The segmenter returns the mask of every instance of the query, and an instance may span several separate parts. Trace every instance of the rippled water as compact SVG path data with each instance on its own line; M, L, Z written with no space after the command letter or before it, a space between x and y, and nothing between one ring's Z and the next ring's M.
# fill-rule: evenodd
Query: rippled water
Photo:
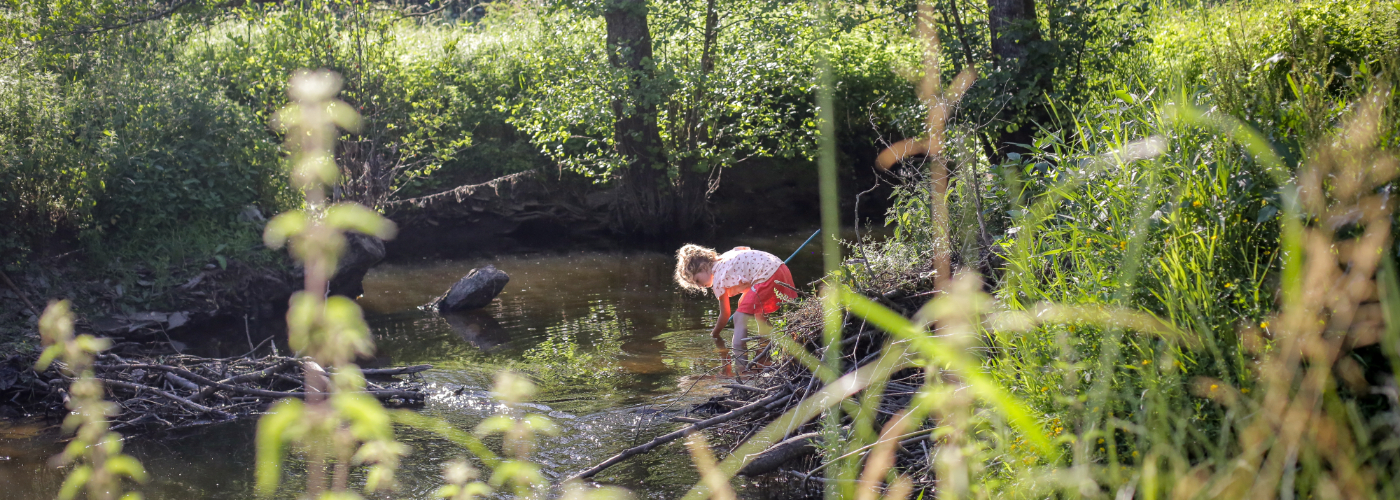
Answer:
M487 396L493 375L504 368L530 373L541 386L531 410L550 416L560 429L560 435L541 439L535 457L552 479L566 476L679 427L666 418L718 392L719 354L707 331L716 307L713 298L681 294L671 282L672 256L658 253L578 253L562 255L512 256L486 260L388 264L375 268L365 280L366 295L360 299L378 346L377 364L433 364L435 368L422 374L431 394L421 412L444 419L463 431L504 409ZM219 425L167 439L128 439L127 450L145 462L153 483L141 488L148 498L252 498L255 422L247 421ZM63 473L46 465L47 458L60 450L51 430L33 426L0 427L0 482L4 498L53 498ZM680 495L698 479L679 440L607 470L596 479L625 486L645 498L672 498ZM413 429L401 428L399 436L414 449L401 466L399 497L428 498L441 483L441 464L465 454L458 446ZM496 302L481 311L444 315L418 310L471 269L489 263L510 274L512 280ZM786 257L807 235L792 235L744 243ZM810 245L791 265L799 283L817 278L818 257ZM785 486L771 482L740 484L741 495L751 498L769 498ZM289 475L300 475L296 464L289 465Z

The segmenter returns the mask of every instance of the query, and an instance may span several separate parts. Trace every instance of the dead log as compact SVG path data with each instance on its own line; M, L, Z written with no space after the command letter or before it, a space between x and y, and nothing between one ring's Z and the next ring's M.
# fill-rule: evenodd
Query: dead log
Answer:
M815 452L815 440L819 438L819 433L812 432L795 436L774 445L764 451L752 456L746 465L739 470L737 474L749 477L753 477L773 472L783 465L793 460Z

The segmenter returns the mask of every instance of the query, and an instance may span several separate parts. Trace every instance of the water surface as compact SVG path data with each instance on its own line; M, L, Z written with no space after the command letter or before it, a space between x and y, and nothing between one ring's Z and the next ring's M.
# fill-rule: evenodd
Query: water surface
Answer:
M717 304L711 297L682 294L671 281L673 255L639 252L580 253L512 256L481 260L386 264L373 269L365 280L366 295L360 299L378 347L376 365L432 364L435 368L422 374L430 395L421 411L469 432L483 419L508 410L488 396L494 374L507 368L527 373L539 383L540 391L529 410L550 416L562 432L541 440L534 458L552 479L562 478L680 426L667 418L719 392L721 356L708 334ZM128 439L127 450L145 463L153 482L141 488L148 498L252 498L255 423L245 421L218 425L162 439L139 437ZM51 427L31 425L0 428L0 484L6 488L5 498L53 498L64 472L46 466L46 460L60 449ZM677 498L698 479L680 441L608 469L596 479L624 486L646 498ZM395 497L428 498L439 485L442 464L467 454L457 446L414 429L399 428L399 438L414 448L399 472L401 487ZM509 284L493 305L479 311L441 315L421 309L471 269L490 263L512 276ZM786 257L807 234L748 241L744 243ZM791 264L799 284L815 279L819 259L811 246ZM741 494L753 498L771 497L783 485L772 482L739 484ZM288 465L291 483L298 484L302 469L294 462Z

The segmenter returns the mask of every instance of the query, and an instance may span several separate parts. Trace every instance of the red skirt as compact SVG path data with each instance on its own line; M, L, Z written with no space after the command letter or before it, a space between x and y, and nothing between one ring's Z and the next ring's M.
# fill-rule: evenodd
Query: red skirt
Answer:
M778 301L776 293L780 293L789 299L797 298L797 291L790 285L794 285L792 276L788 267L784 263L766 280L752 286L750 290L743 292L738 304L737 312L756 315L774 313L778 308ZM780 285L775 282L785 283L789 286Z

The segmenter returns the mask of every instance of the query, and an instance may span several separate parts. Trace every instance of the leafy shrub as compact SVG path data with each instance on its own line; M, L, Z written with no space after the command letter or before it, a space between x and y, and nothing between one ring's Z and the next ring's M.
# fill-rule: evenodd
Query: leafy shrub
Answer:
M224 98L217 88L180 69L150 63L144 56L117 49L110 51L108 63L94 65L80 81L25 65L5 66L10 84L0 89L0 167L14 180L2 190L3 210L17 229L3 241L10 264L43 246L58 234L77 235L101 252L100 240L165 239L195 224L231 225L246 206L255 205L274 212L287 205L284 176L278 173L277 145L247 110Z

